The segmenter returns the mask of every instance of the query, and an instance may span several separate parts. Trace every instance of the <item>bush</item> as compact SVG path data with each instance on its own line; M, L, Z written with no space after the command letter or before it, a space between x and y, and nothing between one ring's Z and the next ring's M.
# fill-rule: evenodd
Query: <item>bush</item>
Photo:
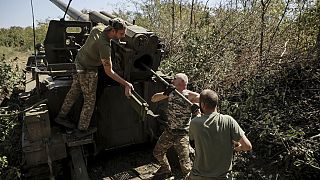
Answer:
M2 106L0 108L0 179L18 179L22 176L20 175L21 153L21 147L20 143L21 135L21 126L17 115L10 116L10 114L15 114L19 109L19 104L15 103L15 98L17 100L17 96L14 92L15 87L22 83L21 72L13 69L4 56L0 62L0 80L1 102ZM11 101L4 101L7 97Z

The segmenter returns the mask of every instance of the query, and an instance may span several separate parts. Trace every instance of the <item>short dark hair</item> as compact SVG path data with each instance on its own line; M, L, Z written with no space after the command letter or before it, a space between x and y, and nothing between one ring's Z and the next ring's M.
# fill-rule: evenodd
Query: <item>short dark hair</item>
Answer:
M203 90L200 94L200 103L202 103L208 108L213 109L217 107L219 99L218 100L218 96L216 92L212 90L208 89Z
M126 25L124 21L120 19L110 19L109 22L109 24L113 29L118 30L122 30L126 28Z

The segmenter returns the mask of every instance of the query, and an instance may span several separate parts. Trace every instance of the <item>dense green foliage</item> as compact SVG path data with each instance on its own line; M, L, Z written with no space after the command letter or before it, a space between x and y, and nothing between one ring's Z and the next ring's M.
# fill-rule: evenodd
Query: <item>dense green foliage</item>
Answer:
M21 150L20 146L21 128L17 115L11 116L6 116L19 110L19 104L17 101L15 93L13 93L19 85L21 85L23 80L22 73L19 69L19 67L12 67L10 62L9 64L7 60L5 55L1 58L0 63L0 103L5 104L5 107L0 107L0 179L19 179L20 177ZM4 103L9 98L11 102Z
M22 51L33 50L34 36L32 27L28 27L24 28L20 27L11 27L7 29L4 28L0 28L0 46L10 47L14 48L18 48ZM48 25L46 24L48 23L39 23L35 30L35 35L36 43L42 43L44 40Z
M217 8L208 8L205 4L199 3L192 4L188 1L153 1L141 2L141 12L132 14L140 26L145 26L161 35L166 42L167 52L161 67L164 72L169 73L185 72L191 79L190 89L200 91L205 88L210 88L218 92L221 98L220 112L231 115L237 119L248 135L253 144L254 149L253 153L237 155L235 161L235 178L240 179L309 179L320 177L320 153L319 148L320 118L319 104L320 90L320 69L319 65L320 43L320 6L319 2L305 1L233 1L229 1Z

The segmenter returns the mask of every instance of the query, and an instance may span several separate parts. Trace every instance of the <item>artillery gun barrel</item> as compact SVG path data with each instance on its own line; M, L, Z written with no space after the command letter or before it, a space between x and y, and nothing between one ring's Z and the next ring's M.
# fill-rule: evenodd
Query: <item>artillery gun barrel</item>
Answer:
M67 9L67 14L74 19L78 21L91 21L97 23L102 23L108 25L109 23L110 18L109 18L106 16L95 11L90 12L89 15L83 13L69 6L68 11L67 8L67 4L60 0L49 0L53 3L63 11L65 12Z
M106 25L110 24L109 23L109 20L117 18L117 17L107 12L103 11L98 12L94 11L93 11L89 13L89 17L91 21L98 23L102 23ZM134 25L122 19L120 20L122 20L128 25Z
M149 67L146 65L142 63L141 64L141 65L157 77L161 82L167 86L171 85L170 84L155 72ZM175 92L182 98L190 105L193 105L193 103L182 94L176 89L175 88Z
M109 18L113 19L117 18L117 17L109 13L104 11L100 11L100 13ZM124 22L128 25L132 25L134 24L127 22L129 21L126 21Z
M83 14L83 13L71 7L69 7L67 13L69 16L78 21L89 21L89 16L87 14ZM53 3L63 11L65 12L67 8L67 4L60 0L49 0Z
M116 18L117 17L109 13L104 11L100 11L100 13L112 19Z
M94 11L93 11L89 13L89 16L90 20L96 23L102 23L106 25L109 25L109 21L112 19L98 12Z
M67 8L67 4L60 0L49 0L53 3L63 11L65 12L66 10L68 15L74 19L78 21L91 21L95 23L102 23L106 25L109 25L109 20L114 18L116 17L108 13L104 12L104 14L94 11L89 12L89 16L88 14L85 14L69 6L68 9L68 11Z

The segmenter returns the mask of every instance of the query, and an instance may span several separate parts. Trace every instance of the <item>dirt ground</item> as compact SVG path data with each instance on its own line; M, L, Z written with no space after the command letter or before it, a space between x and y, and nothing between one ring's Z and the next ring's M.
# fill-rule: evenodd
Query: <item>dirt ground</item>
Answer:
M149 144L136 145L115 150L111 150L102 152L93 158L88 160L88 173L91 179L94 180L102 179L106 180L110 179L115 180L121 180L132 179L136 180L143 179L154 179L151 174L159 168L159 166L156 162L155 158L153 157L152 152L154 146L153 142ZM168 179L182 179L178 165L177 167L176 159L174 159L174 153L170 153L169 157L170 163L172 167L173 173L173 177Z

